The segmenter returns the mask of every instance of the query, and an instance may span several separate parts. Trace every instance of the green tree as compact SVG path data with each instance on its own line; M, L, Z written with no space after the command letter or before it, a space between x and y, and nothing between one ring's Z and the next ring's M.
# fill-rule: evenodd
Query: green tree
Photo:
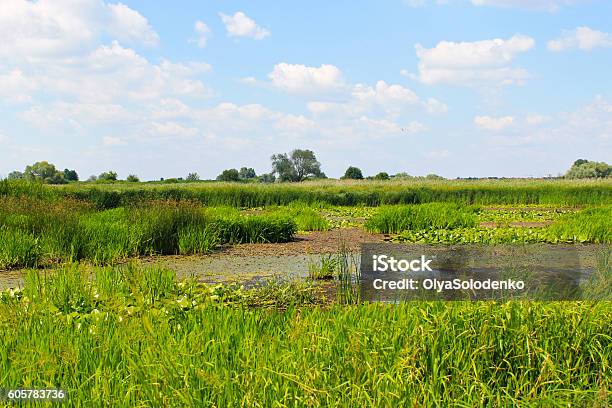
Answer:
M131 182L138 182L140 181L137 175L130 174L126 179L126 181Z
M438 180L442 180L445 178L436 174L434 174L432 173L425 176L426 179Z
M374 176L374 179L377 180L389 180L390 178L389 174L385 172L380 172Z
M239 171L236 169L225 169L218 177L217 175L217 180L220 181L231 182L235 182L240 181Z
M313 151L309 150L294 149L290 154L276 154L271 157L273 173L278 176L280 181L290 181L297 182L302 181L308 178L325 178L325 174L321 171L320 166Z
M42 182L50 184L62 184L66 182L63 173L58 171L54 165L45 161L40 161L42 162L37 162L31 165L27 166L23 174L25 179L42 181Z
M22 172L16 171L12 171L14 172L9 173L7 178L11 180L15 180L22 179L24 178L24 174Z
M252 168L242 167L239 171L239 176L241 180L247 180L256 178L256 173L254 169Z
M200 176L195 172L188 174L186 180L189 181L198 181L200 180Z
M580 159L575 162L565 175L566 178L572 179L601 178L612 177L612 166L611 166L604 162L596 162Z
M358 168L353 166L349 166L345 172L344 176L341 177L341 179L345 179L362 180L363 176L362 171Z
M66 181L78 181L79 179L77 172L74 170L64 169L63 176Z
M259 181L263 183L274 183L276 180L276 178L274 174L270 173L264 173L266 174L261 174L258 178Z
M100 174L97 179L99 181L117 181L117 173L113 171L108 171Z

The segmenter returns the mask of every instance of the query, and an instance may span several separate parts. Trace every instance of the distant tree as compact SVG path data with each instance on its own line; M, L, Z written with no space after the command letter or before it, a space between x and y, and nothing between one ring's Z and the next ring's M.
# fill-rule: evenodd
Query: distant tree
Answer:
M63 176L66 181L78 181L79 179L77 172L74 170L64 169Z
M117 181L117 173L113 171L108 171L100 174L97 179L99 181Z
M341 177L341 179L352 179L359 180L363 179L363 175L361 170L357 167L349 166L345 172L344 176Z
M273 173L278 176L279 181L290 181L297 182L305 180L307 178L324 178L325 176L320 168L320 164L317 160L315 154L310 150L303 150L297 149L288 154L276 154L271 157Z
M239 176L241 180L247 180L256 178L256 173L254 169L252 168L242 167L239 171Z
M589 163L589 161L584 159L580 159L576 160L573 164L573 166L579 166L586 163Z
M90 175L86 181L89 182L93 182L97 181L97 176L95 175L91 175L91 177Z
M239 171L236 169L225 169L218 177L217 175L217 180L220 181L231 182L240 181Z
M276 180L276 178L274 174L270 173L264 173L266 174L261 174L258 178L259 181L263 183L274 183Z
M53 177L57 171L54 165L45 161L40 161L42 162L37 162L31 165L26 166L24 173L24 178L32 180L39 180L44 181Z
M16 171L12 171L14 172L9 173L7 178L11 180L23 179L24 178L24 174L22 172Z
M392 177L397 178L413 178L408 173L404 172L401 172L396 174Z
M42 182L50 184L62 184L66 182L64 176L62 172L57 171L54 165L45 161L40 161L26 167L23 174L25 179L42 181Z
M131 182L138 182L140 181L138 177L138 176L131 174L126 178L126 181Z
M374 176L374 179L377 180L389 180L390 178L389 174L385 172L380 172Z
M424 177L427 179L439 180L443 180L445 178L436 174L431 173Z
M596 162L580 159L575 162L565 175L565 178L574 179L597 178L601 178L612 177L612 166L611 166L604 162Z
M195 172L188 174L186 180L189 181L198 181L200 180L200 176Z

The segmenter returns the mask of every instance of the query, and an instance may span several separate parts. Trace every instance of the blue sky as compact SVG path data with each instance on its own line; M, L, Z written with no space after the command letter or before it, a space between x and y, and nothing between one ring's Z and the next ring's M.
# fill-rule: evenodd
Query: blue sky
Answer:
M0 140L0 176L39 160L49 160L61 168L75 168L83 178L113 168L122 178L134 173L145 179L180 177L195 171L205 178L213 178L225 168L254 167L258 173L270 171L270 155L300 147L314 150L328 176L339 177L349 165L359 166L367 176L382 171L420 175L435 173L448 177L489 176L540 176L562 174L576 157L609 162L612 158L612 42L612 2L592 0L393 0L362 2L181 1L177 2L79 0L6 0L0 11Z

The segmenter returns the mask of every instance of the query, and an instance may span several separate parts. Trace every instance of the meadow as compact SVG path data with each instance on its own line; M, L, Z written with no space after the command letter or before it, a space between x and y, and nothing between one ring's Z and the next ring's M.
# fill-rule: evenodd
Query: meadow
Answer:
M463 406L607 406L612 378L612 309L608 303L573 302L561 303L513 302L370 304L340 304L322 305L314 287L303 284L288 288L273 286L249 290L175 281L172 271L158 268L142 270L135 266L87 269L76 264L59 269L53 280L31 271L24 290L5 292L0 298L0 324L3 334L0 346L0 386L64 387L71 406L347 406L445 406L453 400Z
M269 185L220 183L158 184L137 183L99 184L78 183L65 186L0 181L0 270L26 267L24 288L0 291L0 388L64 388L70 406L451 406L608 406L612 400L612 309L610 301L532 302L416 302L384 304L361 302L346 254L323 254L306 279L249 286L198 283L195 279L178 281L174 270L158 265L143 266L141 257L172 255L207 256L222 247L253 243L281 244L316 231L324 233L346 228L383 235L395 241L441 244L474 243L527 243L612 244L612 181L535 180L421 181L406 180L386 182L313 182ZM596 286L609 294L612 265L609 253L596 267L604 283Z

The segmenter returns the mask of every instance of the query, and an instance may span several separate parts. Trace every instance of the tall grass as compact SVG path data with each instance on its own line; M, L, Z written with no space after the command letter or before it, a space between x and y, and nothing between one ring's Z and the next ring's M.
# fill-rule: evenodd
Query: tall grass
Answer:
M366 182L334 181L329 181L266 185L256 184L206 183L170 184L155 184L133 183L98 185L79 183L62 186L47 186L9 181L0 181L0 196L19 196L28 195L50 199L60 196L67 196L92 203L100 209L105 209L148 201L161 200L197 201L208 206L254 207L284 205L297 201L308 203L319 202L334 205L352 206L357 205L376 206L390 204L414 204L430 202L452 202L468 204L526 204L575 205L612 203L612 180L443 180L439 181L423 180L370 181Z
M397 233L409 230L438 229L449 229L467 227L472 227L476 225L476 214L479 207L471 206L463 206L451 203L430 203L418 205L382 207L373 217L366 221L365 228L371 231L381 233Z
M35 266L39 263L50 263L58 261L88 260L96 264L109 264L126 258L144 255L167 254L194 254L211 252L217 245L243 243L281 242L289 241L296 230L296 224L289 216L277 215L243 216L233 209L229 211L204 209L195 204L170 202L153 202L135 206L114 208L109 210L97 211L91 206L70 200L62 200L52 203L26 198L11 198L0 201L0 268Z
M87 279L82 270L74 267L58 272L57 278L31 277L24 292L5 292L0 298L0 388L65 388L69 406L252 406L257 407L286 406L607 406L612 384L612 309L609 302L473 302L335 305L327 307L290 307L286 310L253 308L241 303L225 303L234 299L247 299L245 293L224 288L175 283L171 271L153 268L122 273L120 268L107 268L95 272L95 279ZM290 291L271 292L285 298Z
M586 209L574 214L569 214L564 216L551 225L549 229L551 235L555 236L561 241L569 241L599 243L605 243L612 244L612 206L599 207Z

